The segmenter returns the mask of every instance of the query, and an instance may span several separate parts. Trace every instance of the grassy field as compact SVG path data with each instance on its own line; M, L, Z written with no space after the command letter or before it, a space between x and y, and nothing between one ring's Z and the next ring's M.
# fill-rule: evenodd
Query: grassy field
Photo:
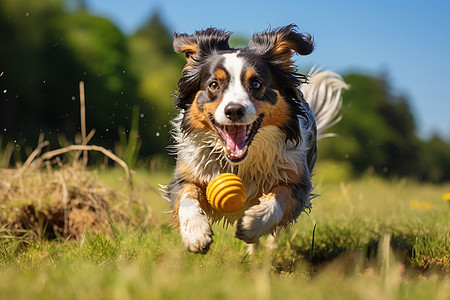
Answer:
M15 235L0 224L0 299L281 299L285 298L308 299L448 299L450 292L450 201L444 201L450 191L450 185L434 185L420 184L403 179L387 181L374 177L350 179L345 167L326 162L318 168L315 178L316 190L321 196L314 200L312 212L308 215L302 215L297 223L288 230L281 233L278 250L269 250L262 247L258 253L250 256L246 254L246 246L234 237L234 228L224 229L219 223L214 226L214 243L206 256L187 253L182 245L176 229L169 227L169 206L158 194L158 183L168 183L169 173L151 173L142 170L134 174L133 198L141 205L150 207L148 222L110 220L110 231L82 234L77 240L58 237L50 241L37 234ZM92 179L119 190L113 198L118 202L128 197L128 187L123 185L123 170L95 170ZM0 211L10 205L0 198ZM128 215L145 219L137 212Z

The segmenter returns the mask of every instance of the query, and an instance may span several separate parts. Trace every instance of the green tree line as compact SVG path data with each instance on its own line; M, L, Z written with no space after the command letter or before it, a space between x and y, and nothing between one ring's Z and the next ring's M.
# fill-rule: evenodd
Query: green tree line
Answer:
M156 14L134 35L126 36L109 20L92 14L83 8L71 11L67 9L65 1L0 0L0 99L0 125L3 141L14 140L18 149L35 147L41 131L56 148L60 141L66 139L73 140L80 131L80 109L79 82L83 80L85 87L87 128L96 130L92 143L111 148L119 141L120 131L128 132L132 122L133 108L139 107L139 132L142 143L141 154L145 156L163 152L169 141L169 126L168 121L173 109L171 98L183 65L183 59L173 54L171 43L172 34L165 28Z
M157 14L150 15L148 22L131 35L125 35L110 20L91 14L83 5L69 9L67 1L61 0L30 1L26 0L0 0L0 157L6 142L13 141L15 145L16 159L23 159L36 145L39 136L42 132L55 148L66 139L73 143L80 132L79 82L83 81L85 85L87 128L97 130L91 142L111 149L127 142L126 137L134 127L138 127L140 157L144 158L165 153L165 147L170 144L170 120L173 115L173 106L171 96L174 92L185 58L172 52L172 34ZM321 158L345 161L359 174L369 171L385 176L407 176L429 181L450 181L450 144L438 136L434 136L428 140L421 140L417 135L417 129L406 97L395 95L384 76L372 76L361 74L348 74L345 79L352 87L345 93L342 111L343 120L331 130L339 137L321 140L319 151ZM243 44L242 39L233 42Z
M387 75L373 76L362 74L348 74L344 78L351 88L343 94L343 106L341 110L342 119L332 130L338 137L320 140L319 157L348 162L357 175L366 172L373 172L386 177L400 177L407 176L423 181L441 182L450 180L450 144L436 135L427 140L421 140L418 136L414 117L411 111L407 97L394 94L386 79Z

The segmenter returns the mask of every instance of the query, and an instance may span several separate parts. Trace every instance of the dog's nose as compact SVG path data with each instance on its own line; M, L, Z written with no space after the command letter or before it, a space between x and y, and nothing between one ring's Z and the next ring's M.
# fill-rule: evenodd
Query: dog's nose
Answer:
M225 114L228 119L235 122L242 118L245 114L245 108L243 105L236 103L229 103L225 108Z

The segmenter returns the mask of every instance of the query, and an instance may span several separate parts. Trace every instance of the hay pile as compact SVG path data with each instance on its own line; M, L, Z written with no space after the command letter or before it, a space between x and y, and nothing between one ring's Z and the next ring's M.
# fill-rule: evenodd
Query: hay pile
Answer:
M120 224L140 226L149 224L151 217L151 212L149 207L133 199L133 189L130 173L125 163L105 149L97 146L89 146L75 145L45 153L38 157L40 151L46 144L42 143L21 167L17 169L0 169L0 232L15 236L19 236L27 238L64 239L77 239L85 232L89 231L113 234L113 226ZM62 164L57 155L74 150L95 150L103 153L124 167L126 179L119 187L108 187L100 181L95 171L88 171L85 166L76 160L73 164Z

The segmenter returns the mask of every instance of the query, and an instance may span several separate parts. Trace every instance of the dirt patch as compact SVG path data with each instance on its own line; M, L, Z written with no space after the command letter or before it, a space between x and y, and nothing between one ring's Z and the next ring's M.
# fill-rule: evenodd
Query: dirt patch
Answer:
M76 192L72 192L69 200L66 205L60 201L42 208L37 208L35 204L30 204L19 207L17 216L8 221L7 227L13 235L20 235L24 233L32 234L40 238L45 238L50 240L58 238L78 238L85 232L90 231L97 232L102 231L110 234L111 230L109 220L112 218L108 203L100 197L96 197L92 195L81 195ZM123 215L120 219L126 219Z

